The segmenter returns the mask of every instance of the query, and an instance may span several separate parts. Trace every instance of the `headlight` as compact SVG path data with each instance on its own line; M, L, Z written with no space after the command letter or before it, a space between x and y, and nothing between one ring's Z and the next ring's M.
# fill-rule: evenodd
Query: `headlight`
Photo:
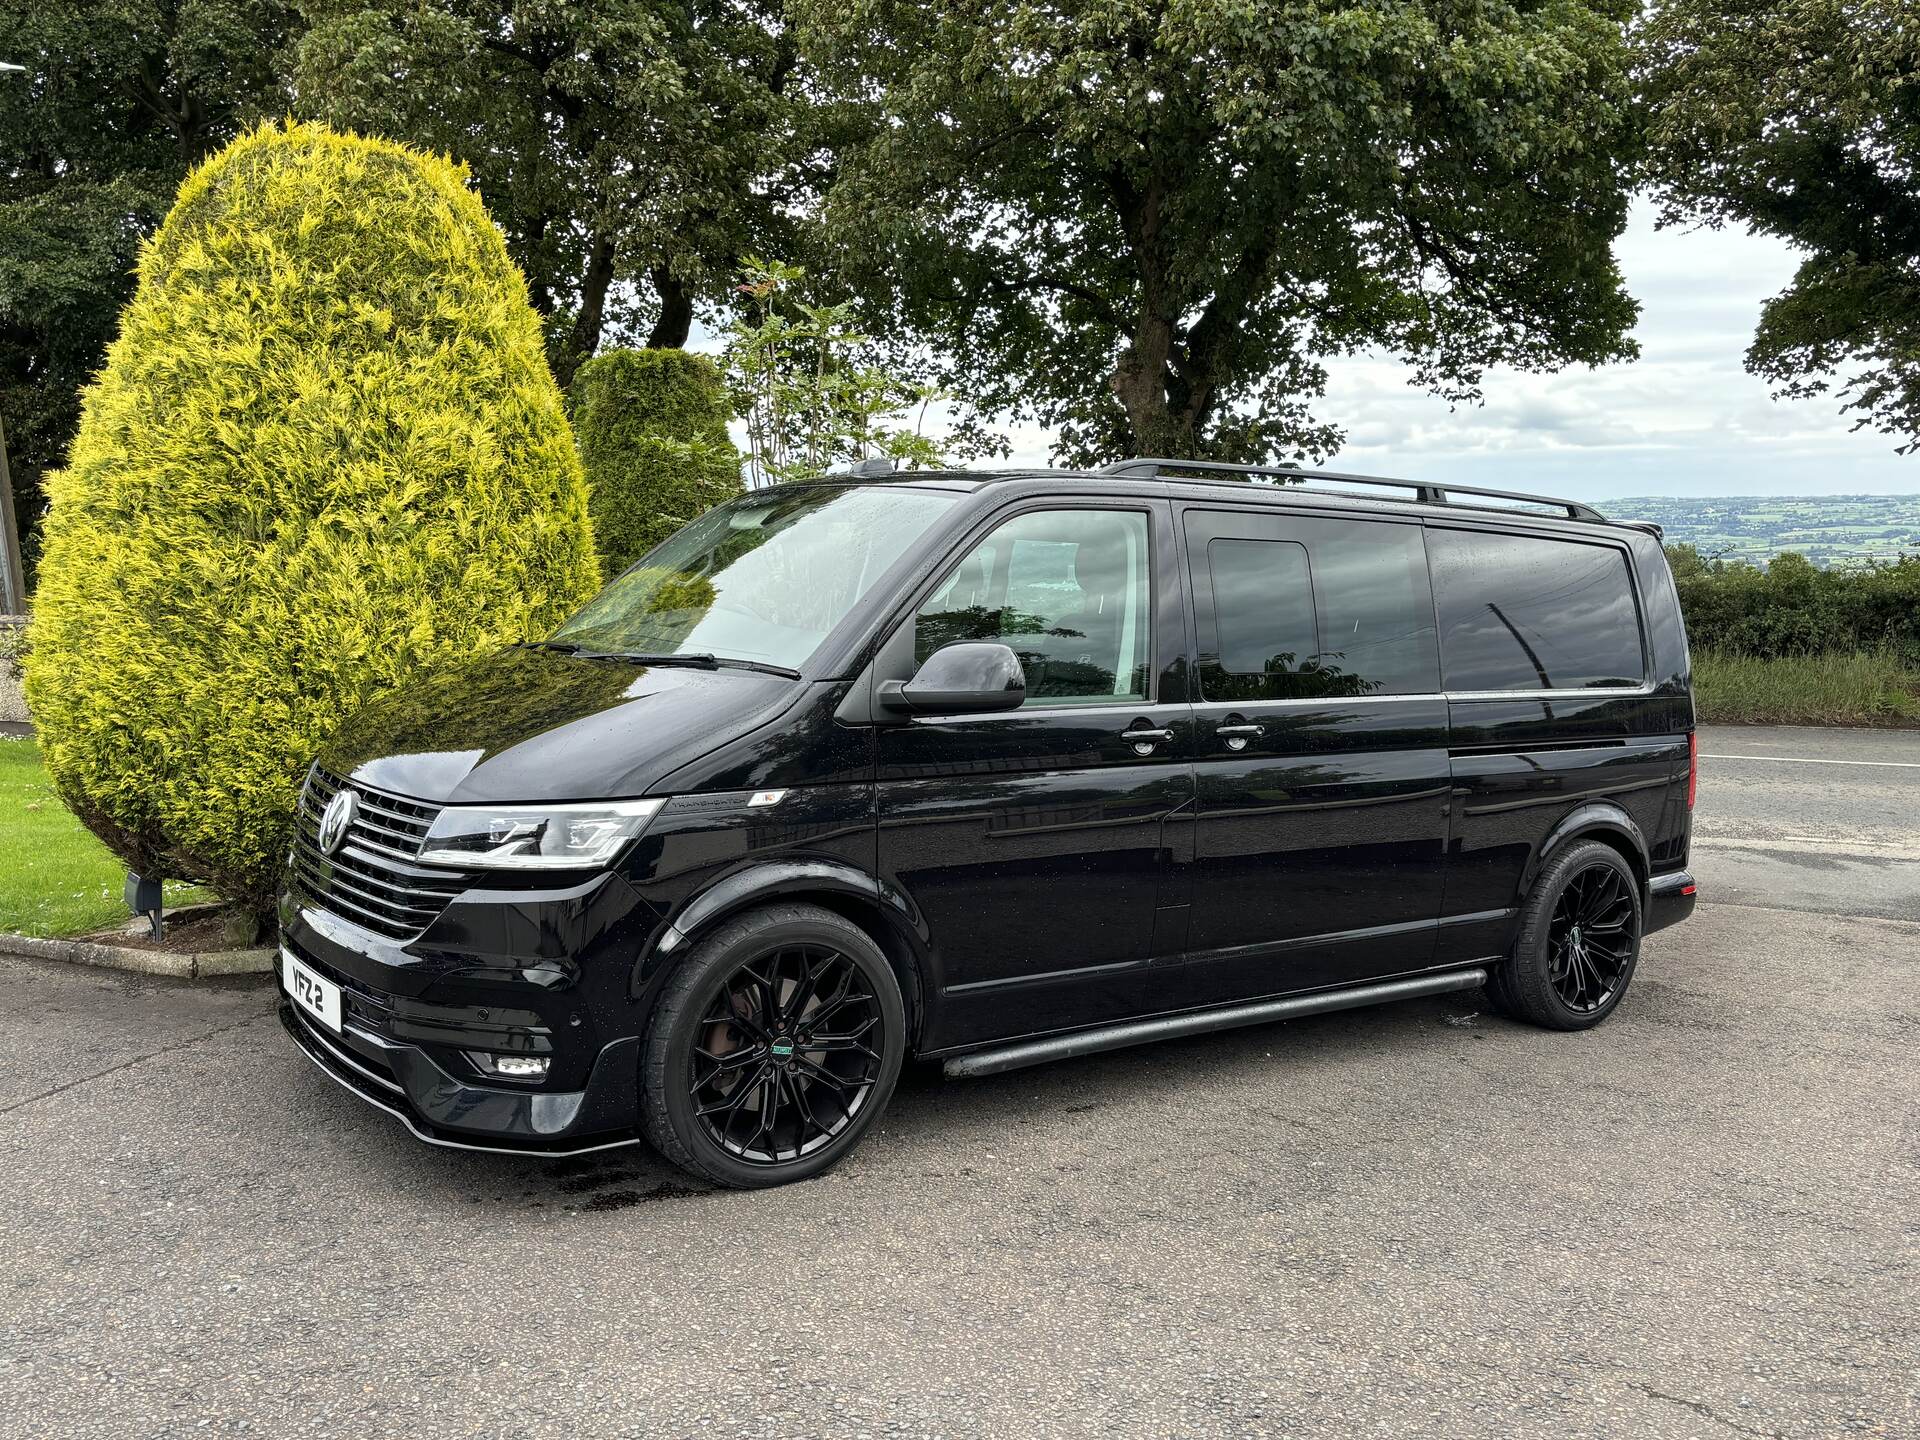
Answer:
M664 798L610 802L521 806L450 806L441 810L421 844L420 861L469 868L536 869L575 869L603 865L644 828L652 816L665 804Z

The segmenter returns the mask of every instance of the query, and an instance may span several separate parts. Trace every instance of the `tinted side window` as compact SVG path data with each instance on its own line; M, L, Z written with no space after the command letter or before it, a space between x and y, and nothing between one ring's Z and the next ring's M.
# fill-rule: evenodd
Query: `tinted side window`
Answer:
M1215 621L1218 633L1218 665L1231 680L1258 679L1302 672L1317 658L1320 648L1306 548L1295 542L1218 538L1208 544L1209 567L1213 584Z
M1141 512L1069 509L1024 513L1004 523L964 556L916 615L914 635L916 666L942 646L961 641L996 641L1012 647L1026 670L1028 705L1108 702L1146 698L1149 651L1149 581L1148 517Z
M1199 608L1201 697L1214 701L1431 693L1440 689L1432 604L1420 527L1411 525L1231 512L1188 511L1185 519Z
M1314 522L1307 534L1320 613L1322 670L1339 681L1335 694L1432 694L1440 688L1433 608L1422 532L1417 526L1328 520Z
M1614 547L1530 536L1435 529L1428 534L1447 690L1452 691L1524 690L1632 686L1643 683L1645 668L1639 619L1624 554Z

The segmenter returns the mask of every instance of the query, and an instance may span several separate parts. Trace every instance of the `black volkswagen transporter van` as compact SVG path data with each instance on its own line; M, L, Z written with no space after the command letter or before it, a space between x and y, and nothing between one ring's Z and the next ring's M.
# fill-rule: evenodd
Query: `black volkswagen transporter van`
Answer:
M1539 496L1291 471L1138 460L1101 472L926 473L832 480L752 492L699 518L616 579L552 636L422 678L355 716L306 780L282 913L282 1019L327 1074L432 1143L552 1156L646 1141L706 1181L755 1187L811 1176L845 1156L882 1112L908 1055L969 1076L1170 1036L1479 986L1502 1014L1561 1031L1594 1026L1623 1001L1645 934L1687 916L1695 751L1687 640L1657 531Z

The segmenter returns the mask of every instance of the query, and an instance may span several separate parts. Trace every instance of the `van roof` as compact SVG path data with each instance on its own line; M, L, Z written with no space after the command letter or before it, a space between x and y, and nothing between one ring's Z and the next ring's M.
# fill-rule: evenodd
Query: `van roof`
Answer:
M1661 527L1650 522L1611 519L1586 503L1533 493L1286 466L1270 466L1153 457L1120 461L1097 470L1028 467L982 470L892 471L866 461L852 475L828 475L813 483L921 484L932 487L977 489L1002 481L1051 479L1080 481L1147 480L1241 487L1277 501L1359 501L1365 509L1380 503L1443 507L1524 518L1542 517L1630 527L1661 538Z

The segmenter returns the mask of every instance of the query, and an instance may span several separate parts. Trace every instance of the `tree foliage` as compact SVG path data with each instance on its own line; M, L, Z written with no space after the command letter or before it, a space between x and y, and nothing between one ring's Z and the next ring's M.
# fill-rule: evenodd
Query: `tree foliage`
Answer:
M796 56L774 0L326 0L299 0L311 26L301 43L295 77L300 113L442 150L468 164L529 280L532 302L548 323L550 354L563 387L603 339L684 346L696 306L726 294L741 253L790 231L791 201L810 184L803 169L806 108L796 95Z
M195 170L139 259L139 281L99 380L89 389L68 467L55 473L26 683L50 773L64 801L136 871L202 880L252 907L271 902L304 768L343 714L425 664L544 631L592 592L596 579L584 484L532 308L499 233L455 166L403 148L301 125L252 131Z
M1782 238L1806 254L1790 287L1766 303L1746 364L1788 397L1837 392L1843 414L1899 438L1903 454L1920 447L1920 12L1910 0L1662 0L1640 36L1640 65L1647 92L1653 170L1667 222L1735 223Z
M1327 452L1339 433L1310 415L1328 354L1382 346L1409 359L1416 380L1450 399L1472 399L1489 364L1545 369L1630 356L1634 306L1623 291L1610 246L1624 224L1633 127L1624 25L1636 7L1627 0L1285 0L1255 5L1238 0L961 0L937 6L894 0L795 0L805 42L841 94L863 101L871 124L864 147L844 158L828 212L852 273L875 301L949 355L955 389L1060 429L1062 452L1078 462L1136 452L1251 459Z
M35 562L44 472L61 462L78 420L80 389L100 363L121 307L132 293L134 258L188 170L251 120L273 114L283 102L275 66L293 23L290 5L272 0L96 0L83 4L0 0L0 59L25 66L25 74L0 75L0 401L29 570Z
M727 433L732 405L722 377L710 360L675 348L604 351L580 367L571 389L572 421L590 489L590 508L603 567L610 576L624 571L655 545L699 515L742 490L742 457Z

